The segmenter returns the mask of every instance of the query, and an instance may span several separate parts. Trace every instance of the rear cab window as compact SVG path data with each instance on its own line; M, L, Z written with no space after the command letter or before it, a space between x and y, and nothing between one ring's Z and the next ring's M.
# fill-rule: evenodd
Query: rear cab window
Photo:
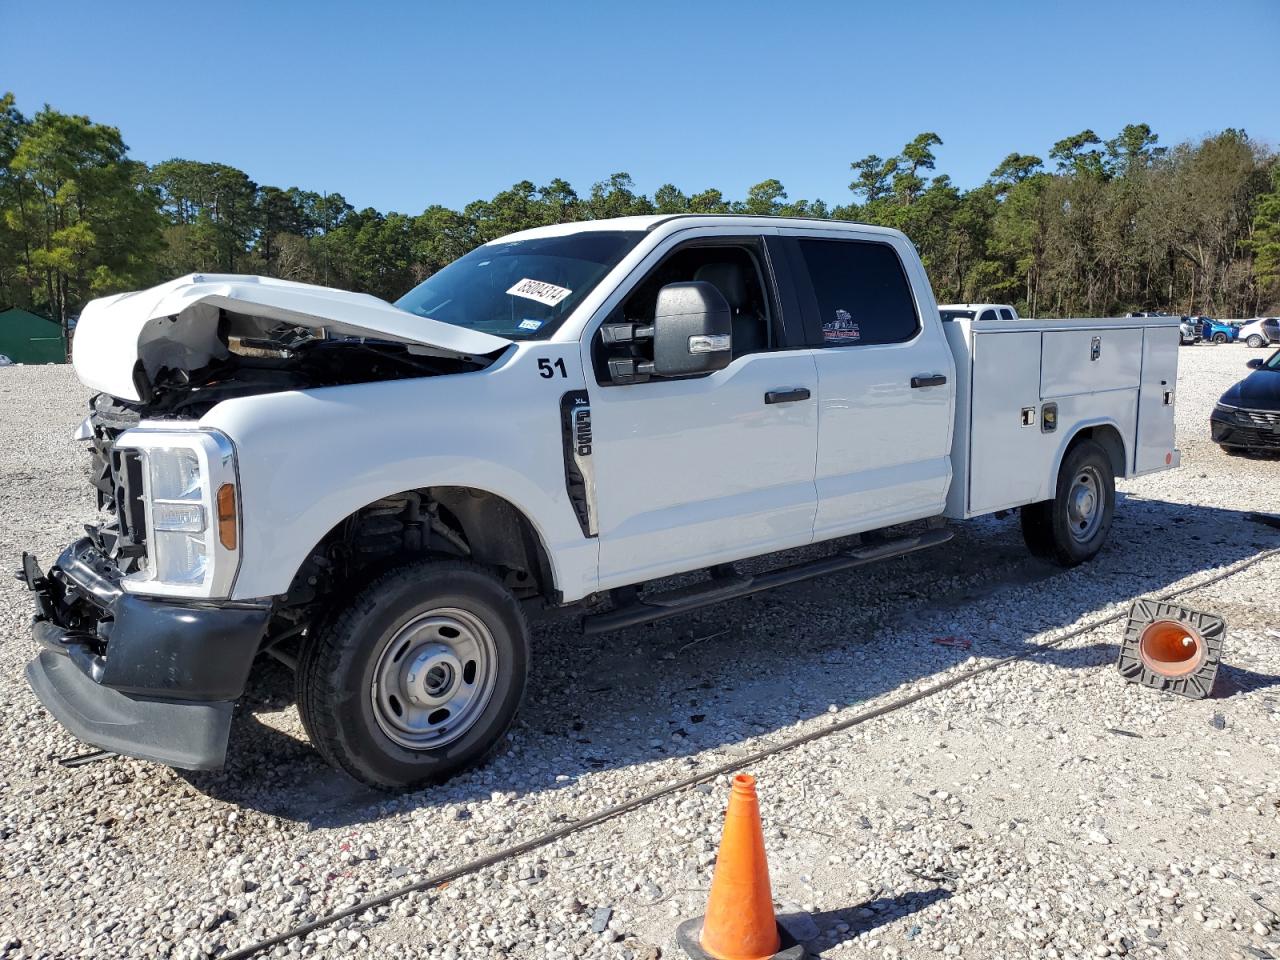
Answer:
M897 252L887 243L854 239L797 238L795 248L810 280L812 306L818 320L818 329L812 333L819 345L837 348L901 343L913 339L922 329L911 288Z

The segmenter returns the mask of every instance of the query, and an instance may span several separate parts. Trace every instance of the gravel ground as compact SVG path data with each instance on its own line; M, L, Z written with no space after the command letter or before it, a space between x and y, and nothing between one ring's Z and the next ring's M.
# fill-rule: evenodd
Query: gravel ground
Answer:
M1110 542L1095 563L1066 573L1028 560L1013 517L961 524L954 542L929 553L751 598L652 627L584 640L567 620L539 625L530 694L508 744L491 764L439 788L397 798L371 793L328 770L305 742L284 668L264 664L241 705L227 770L198 776L119 757L68 770L54 760L86 751L45 713L24 684L30 602L15 581L0 584L0 957L217 956L317 916L459 864L746 753L828 725L989 661L1025 651L1125 608L1132 597L1191 587L1183 601L1227 618L1227 658L1212 699L1191 702L1124 683L1113 668L1122 624L1100 625L1036 657L994 670L904 709L750 765L759 785L775 895L787 924L821 956L1027 958L1134 956L1280 958L1280 558L1245 563L1280 544L1280 531L1245 521L1244 510L1280 510L1280 461L1225 457L1208 439L1207 414L1222 389L1244 374L1245 348L1184 348L1178 411L1182 470L1126 482ZM638 959L680 955L672 940L678 920L702 913L728 788L722 776L523 856L274 948L273 955L414 957L581 956ZM80 451L68 438L87 397L66 367L0 369L0 557L13 567L23 548L50 560L93 514ZM1210 586L1194 586L1235 563L1243 568ZM972 642L969 650L932 643L947 635Z

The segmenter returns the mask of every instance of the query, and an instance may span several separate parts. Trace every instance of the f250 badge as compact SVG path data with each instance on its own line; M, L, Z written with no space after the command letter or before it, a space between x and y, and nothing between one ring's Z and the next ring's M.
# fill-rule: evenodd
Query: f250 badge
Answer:
M586 391L570 391L561 397L561 422L564 450L566 489L584 534L593 538L598 533L594 476L592 453L593 437L589 399Z

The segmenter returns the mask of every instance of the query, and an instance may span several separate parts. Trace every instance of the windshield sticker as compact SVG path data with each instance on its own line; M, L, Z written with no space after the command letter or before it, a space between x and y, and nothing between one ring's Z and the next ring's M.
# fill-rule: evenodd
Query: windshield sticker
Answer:
M836 309L834 320L823 322L823 337L825 342L834 343L850 343L860 341L861 337L859 324L853 321L850 313L843 309Z
M535 319L527 318L520 321L518 325L518 329L524 331L536 331L543 325L543 321Z
M571 294L571 290L546 282L526 278L521 280L506 291L508 295L523 297L550 306L554 306Z

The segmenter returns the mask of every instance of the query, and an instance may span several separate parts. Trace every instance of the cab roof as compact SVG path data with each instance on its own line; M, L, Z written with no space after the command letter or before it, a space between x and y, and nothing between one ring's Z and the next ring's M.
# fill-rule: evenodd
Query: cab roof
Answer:
M748 214L711 214L685 213L681 214L660 214L578 221L532 228L488 241L492 243L567 235L578 232L611 230L650 232L664 225L676 222L689 226L719 226L770 227L787 226L814 229L846 229L892 236L902 236L901 232L895 229L845 220L792 217L764 216Z

